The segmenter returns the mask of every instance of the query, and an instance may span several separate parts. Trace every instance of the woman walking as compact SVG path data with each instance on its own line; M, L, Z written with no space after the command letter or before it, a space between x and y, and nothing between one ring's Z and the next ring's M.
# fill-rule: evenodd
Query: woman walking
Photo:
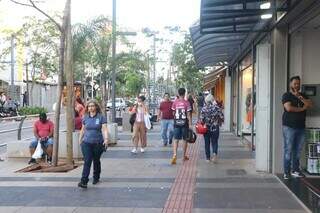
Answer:
M101 168L100 158L103 152L107 148L108 142L108 138L107 121L105 117L101 113L101 108L95 100L89 100L85 108L85 114L82 123L83 125L80 132L79 141L83 155L84 159L84 164L83 168L81 181L79 182L78 186L82 188L87 188L87 184L89 180L90 169L93 161L93 184L97 184L100 178Z
M140 144L141 148L140 150L142 154L143 153L145 152L145 148L147 144L147 139L146 134L147 130L145 122L145 115L149 115L149 112L144 102L145 101L145 97L143 96L139 96L137 105L132 109L133 113L136 113L136 116L133 128L133 136L132 140L133 140L134 147L131 152L135 154L137 153L139 142L140 140Z
M208 129L208 130L204 135L205 145L206 161L209 162L212 160L215 164L217 161L218 149L219 129L222 124L224 120L224 116L222 110L214 100L213 96L210 93L205 99L205 106L202 108L200 117L201 121L205 123ZM213 154L212 158L210 158L210 146L211 144Z

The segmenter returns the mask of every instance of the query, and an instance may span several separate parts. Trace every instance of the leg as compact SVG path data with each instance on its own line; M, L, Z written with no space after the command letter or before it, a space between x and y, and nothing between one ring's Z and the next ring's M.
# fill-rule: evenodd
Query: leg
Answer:
M103 149L102 144L96 144L94 145L93 154L93 177L94 181L99 181L100 177L101 169L101 164L100 159L103 152Z
M295 131L295 137L294 144L292 148L292 165L293 171L299 172L300 170L300 157L304 142L305 137L305 133L304 129L300 129Z
M176 128L174 128L174 132L173 135L174 133L173 149L173 156L171 160L171 164L176 164L177 156L177 152L179 140L182 139L181 134L181 128L174 127Z
M52 156L53 150L53 139L51 138L49 138L45 144L46 148L46 153L47 153L49 158L53 157Z
M134 123L133 132L133 139L132 137L134 147L137 149L138 148L139 138L140 140L139 135L139 127L137 122Z
M185 160L189 160L189 158L187 156L187 150L188 144L185 139L186 133L188 131L188 127L181 128L182 130L183 146L183 159Z
M83 168L81 181L83 184L87 184L89 180L89 178L90 170L93 158L93 151L92 144L88 144L83 142L81 145L81 149L83 154L84 159L84 163Z
M283 126L284 145L284 172L285 174L289 174L291 169L291 160L292 148L292 144L294 140L294 133L292 128L285 126Z
M147 130L143 121L140 125L140 134L141 144L141 148L145 148L147 145L147 138L146 136Z
M31 157L32 157L33 153L34 154L36 147L38 143L38 141L35 137L30 144L29 147L29 149Z
M169 138L169 144L172 144L173 138L174 133L173 135L173 129L174 121L173 120L169 120L168 124Z
M206 160L210 160L210 131L208 131L208 132L204 134L205 148Z
M167 120L161 120L161 134L162 140L164 145L167 145L168 140L167 136L168 124Z
M218 147L219 131L219 127L217 127L216 131L214 131L212 135L212 139L211 144L212 142L211 146L212 144L212 150L213 154L218 155Z

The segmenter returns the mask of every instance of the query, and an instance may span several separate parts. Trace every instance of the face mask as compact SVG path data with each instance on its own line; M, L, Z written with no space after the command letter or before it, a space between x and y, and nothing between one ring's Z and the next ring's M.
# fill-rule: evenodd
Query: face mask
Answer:
M137 104L140 106L142 106L142 103L140 102Z

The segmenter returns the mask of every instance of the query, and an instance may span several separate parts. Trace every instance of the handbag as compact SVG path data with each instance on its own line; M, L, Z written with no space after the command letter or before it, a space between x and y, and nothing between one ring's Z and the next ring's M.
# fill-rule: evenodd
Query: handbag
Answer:
M188 129L186 132L185 138L186 142L191 143L195 143L197 138L197 136L192 129Z
M144 122L147 129L151 129L151 125L150 116L149 114L145 114L144 117Z
M208 129L206 124L202 122L198 121L195 126L196 132L199 134L203 134L207 133Z
M131 114L129 121L129 122L132 126L135 122L136 118L136 113L132 113L134 114Z
M41 158L43 153L42 146L41 148L41 143L39 140L35 151L32 156L32 158L37 159Z

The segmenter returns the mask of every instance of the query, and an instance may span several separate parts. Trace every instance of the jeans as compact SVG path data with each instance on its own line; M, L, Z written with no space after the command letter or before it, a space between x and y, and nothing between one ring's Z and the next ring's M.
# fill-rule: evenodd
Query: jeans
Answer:
M31 143L30 142L29 148L34 148L34 149L36 148L38 143L38 139L36 138L34 138ZM46 140L44 144L43 144L46 149L49 145L53 145L53 138L48 138L48 140Z
M88 183L89 179L90 170L92 162L93 160L93 178L96 180L100 180L101 166L100 158L103 152L103 144L97 143L94 144L82 142L81 145L81 149L83 154L84 160L84 164L82 174L81 182L84 183Z
M217 126L215 130L210 130L208 129L207 133L204 134L205 146L206 159L209 160L210 160L210 143L212 148L212 153L217 155L218 153L218 148L219 130L219 126Z
M164 145L167 145L168 141L168 136L169 138L169 144L173 143L172 142L173 134L173 130L174 120L170 119L162 119L161 122L161 134L162 140Z
M291 128L287 126L283 126L284 147L284 172L288 174L289 172L290 174L291 166L291 160L292 162L292 171L300 171L300 162L299 164L300 157L304 142L305 136L305 129L299 129Z

